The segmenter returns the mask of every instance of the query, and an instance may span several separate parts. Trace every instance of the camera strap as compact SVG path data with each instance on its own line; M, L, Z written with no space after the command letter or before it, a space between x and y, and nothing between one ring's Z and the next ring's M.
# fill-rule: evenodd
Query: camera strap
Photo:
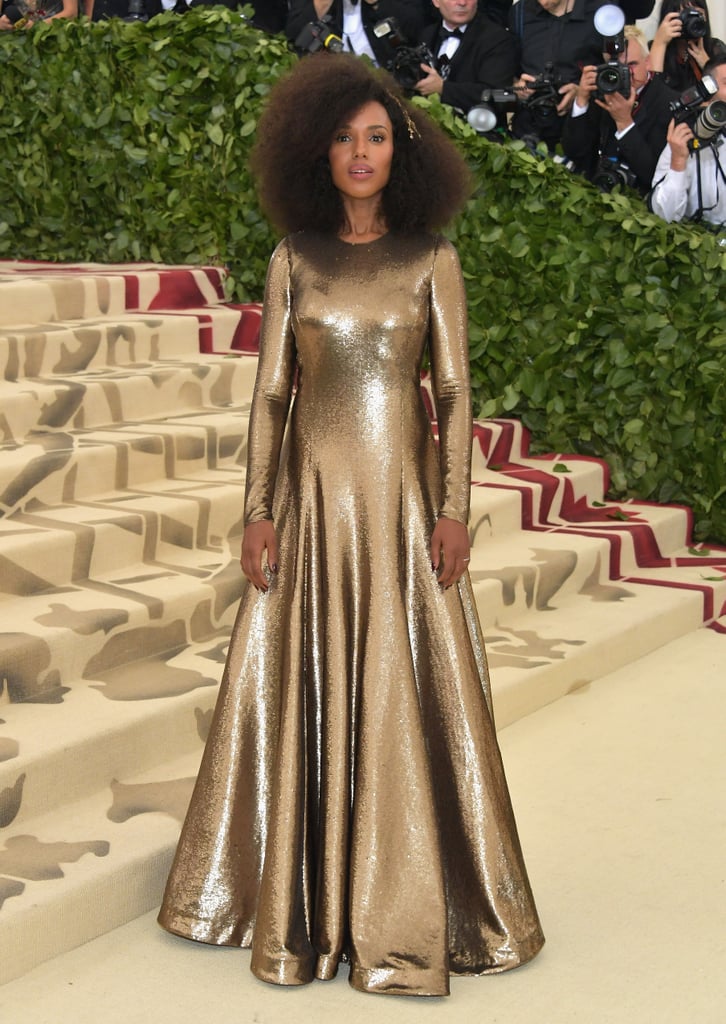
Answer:
M697 81L701 81L703 77L703 72L701 67L698 62L693 56L689 54L688 62L689 62L692 71Z
M698 203L697 208L691 219L696 223L702 221L704 210L702 188L702 182L701 153L700 148L694 150L694 154L696 161L696 176L697 198Z
M701 156L702 146L692 150L696 160L696 182L698 206L690 220L697 223L703 219L703 215L706 209L704 206L702 188L702 177ZM718 152L718 147L720 140L709 143L708 148L713 153L715 178L715 202L713 207L707 209L712 209L718 204L719 184L719 177L726 186L726 175L719 159Z

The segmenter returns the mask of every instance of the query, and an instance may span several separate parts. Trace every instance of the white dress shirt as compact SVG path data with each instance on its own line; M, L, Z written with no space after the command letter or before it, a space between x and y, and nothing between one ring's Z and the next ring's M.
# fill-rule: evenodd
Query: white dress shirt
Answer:
M671 169L671 150L668 144L660 155L654 176L650 204L653 212L668 222L691 218L699 209L698 182L698 157L694 152L689 155L685 171L675 171ZM700 151L701 191L703 211L703 219L717 225L726 224L726 147L721 145L716 147L705 146Z
M366 55L377 65L377 60L371 47L362 22L362 10L361 6L364 0L354 3L349 0L343 0L343 32L345 48L358 55Z

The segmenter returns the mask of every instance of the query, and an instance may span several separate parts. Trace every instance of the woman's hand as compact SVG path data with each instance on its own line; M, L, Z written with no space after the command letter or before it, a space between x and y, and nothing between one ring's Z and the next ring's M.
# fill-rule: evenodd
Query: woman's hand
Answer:
M276 534L273 522L269 520L261 520L247 525L244 530L241 554L241 567L248 580L259 590L265 593L268 589L270 581L263 568L263 555L266 551L266 563L272 573L276 574L278 570L278 550Z
M687 48L689 56L698 64L701 70L705 67L709 60L709 55L705 48L703 36L697 39L688 41Z
M468 567L470 551L469 537L467 528L464 524L452 519L441 517L434 528L431 539L431 560L433 570L437 573L440 586L445 589L459 580Z
M681 36L683 29L683 25L680 19L680 12L672 12L665 17L660 23L656 31L653 41L653 45L666 47L673 39Z

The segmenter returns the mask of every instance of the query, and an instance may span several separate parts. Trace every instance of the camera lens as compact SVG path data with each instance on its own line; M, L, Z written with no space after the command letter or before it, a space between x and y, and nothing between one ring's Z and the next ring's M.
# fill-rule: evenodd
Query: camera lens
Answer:
M706 140L711 138L723 130L726 125L726 102L715 100L700 112L694 127L694 133L696 137L702 140Z
M612 93L618 89L620 82L619 67L606 66L601 69L597 77L597 86L600 91L604 93Z

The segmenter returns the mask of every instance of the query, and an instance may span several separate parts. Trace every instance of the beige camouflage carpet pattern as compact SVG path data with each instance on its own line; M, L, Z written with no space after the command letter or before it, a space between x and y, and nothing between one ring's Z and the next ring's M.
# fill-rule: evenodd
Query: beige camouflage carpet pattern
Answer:
M157 905L205 739L242 581L238 565L247 419L255 371L259 308L224 304L221 273L213 268L23 264L0 263L0 602L0 928L4 941L0 983ZM528 457L526 436L516 421L489 421L475 424L471 575L488 644L497 714L501 726L701 625L726 633L726 551L690 548L687 510L633 503L606 503L607 469L600 461L563 454ZM434 417L427 380L422 392Z

